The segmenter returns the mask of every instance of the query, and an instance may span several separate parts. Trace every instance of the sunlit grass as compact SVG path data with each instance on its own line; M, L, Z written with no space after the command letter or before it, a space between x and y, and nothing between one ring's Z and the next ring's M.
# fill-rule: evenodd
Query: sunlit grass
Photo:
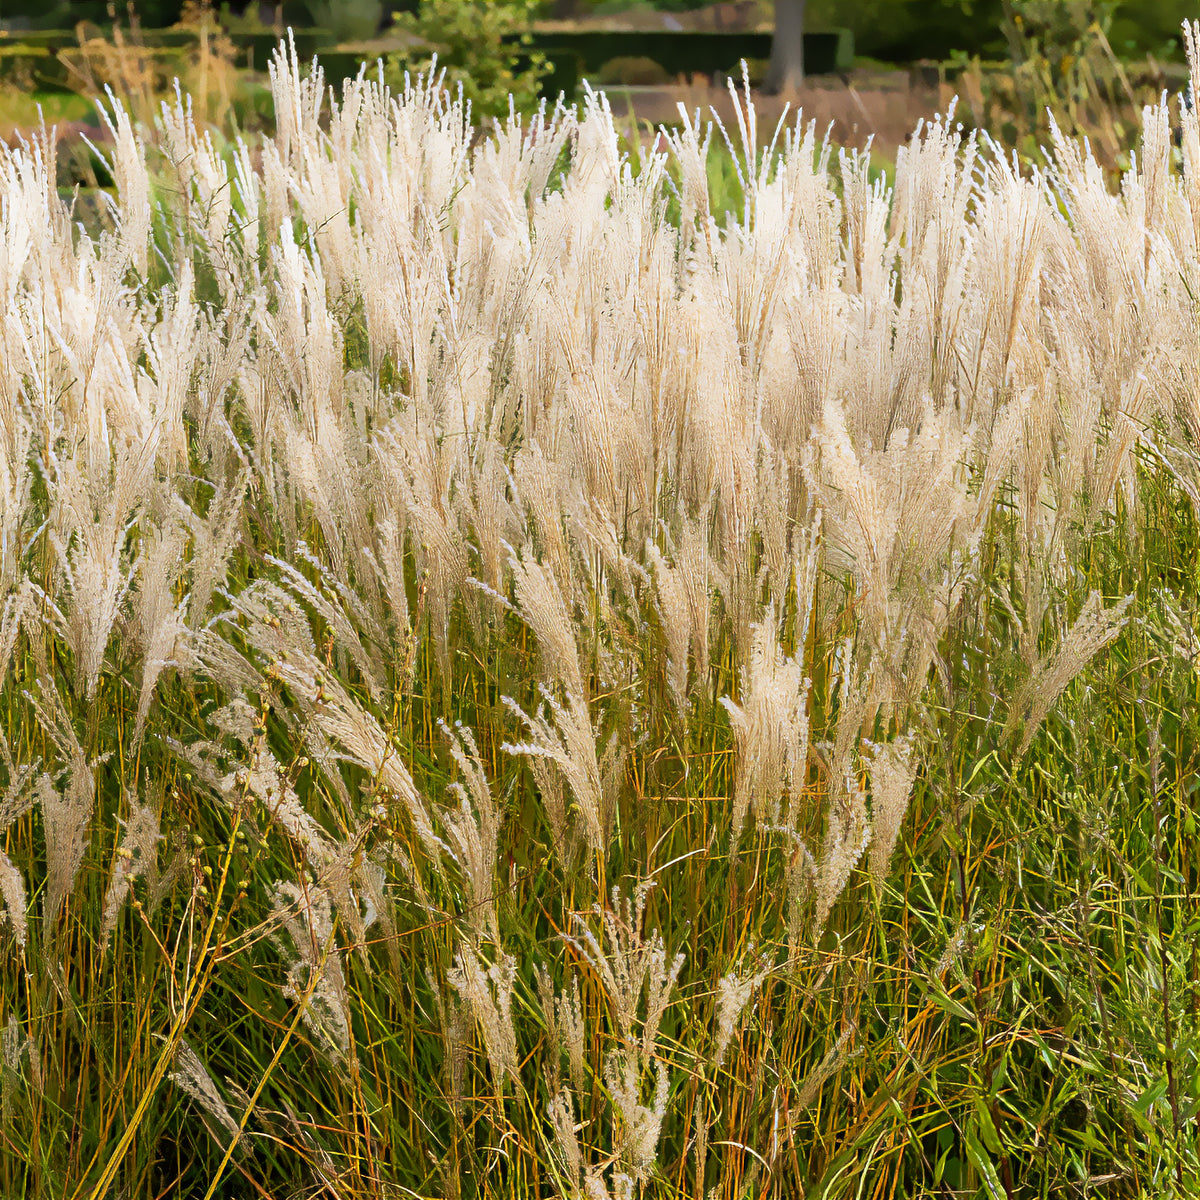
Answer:
M145 149L115 111L114 205L88 238L28 157L2 158L0 246L10 318L0 329L0 875L7 918L0 945L0 1193L32 1196L661 1197L1190 1195L1199 1184L1200 988L1196 949L1200 580L1194 416L1191 194L1157 136L1122 209L1065 153L1057 195L1005 174L939 125L881 166L796 138L773 166L716 132L708 144L613 129L605 112L476 141L428 84L394 108L363 84L331 118L295 63L280 57L273 85L282 128L261 146L207 140L179 107Z

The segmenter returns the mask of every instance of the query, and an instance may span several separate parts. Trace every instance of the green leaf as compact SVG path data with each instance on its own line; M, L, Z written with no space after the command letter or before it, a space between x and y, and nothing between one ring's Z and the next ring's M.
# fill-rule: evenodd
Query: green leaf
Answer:
M969 1161L981 1178L992 1200L1006 1200L1006 1196L994 1164L972 1128L968 1126L964 1131L964 1139Z
M982 1097L977 1097L975 1101L975 1107L980 1133L986 1148L994 1154L1003 1154L1003 1147L999 1135L986 1102Z

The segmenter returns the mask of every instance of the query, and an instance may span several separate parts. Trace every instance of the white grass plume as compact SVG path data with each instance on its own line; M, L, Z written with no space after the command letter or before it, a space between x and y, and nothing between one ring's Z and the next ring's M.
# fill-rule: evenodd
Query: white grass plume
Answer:
M356 1053L350 1022L350 1007L340 950L334 938L333 917L329 895L310 884L303 886L282 880L274 886L273 905L278 927L269 934L284 960L286 975L282 990L285 997L301 1005L304 1022L313 1037L316 1047L331 1064L339 1069L349 1067Z
M8 925L10 933L18 948L24 949L28 938L27 897L24 878L20 870L4 852L0 850L0 898L3 902L3 915Z
M467 945L456 954L454 965L448 974L448 981L470 1009L482 1032L493 1080L498 1092L503 1092L507 1080L519 1081L516 1037L512 1021L512 999L516 966L514 958L502 953L496 962L489 964L480 954L478 948Z
M809 679L802 659L785 655L778 642L778 619L770 606L763 621L753 626L753 640L748 664L743 673L740 704L725 696L721 702L729 714L738 752L730 847L736 847L748 807L757 818L771 824L792 823L799 811L798 797L806 782L809 739L808 703Z
M466 916L468 923L478 936L487 926L495 938L499 936L496 905L497 844L502 818L494 801L473 733L460 724L452 728L442 723L442 729L461 777L448 787L458 801L457 808L443 809L440 820L446 832L448 851L459 864L466 886Z
M162 840L157 813L153 807L135 802L125 823L123 836L116 850L104 902L101 926L102 945L107 948L121 909L131 890L133 881L140 876L145 876L152 892L158 882L159 875L157 861L159 844Z
M1126 623L1126 614L1135 597L1128 596L1106 609L1099 593L1093 590L1087 597L1076 619L1063 634L1058 644L1050 654L1038 660L1031 675L1014 697L1004 731L1006 737L1021 732L1017 755L1023 758L1041 724L1062 692L1096 654L1116 638Z
M244 1137L204 1063L200 1059L186 1039L180 1038L175 1050L173 1070L169 1074L170 1080L197 1103L207 1118L211 1119L227 1140L225 1144L239 1141Z
M585 703L570 694L561 702L543 687L541 709L527 715L510 697L502 697L503 701L528 729L532 741L517 743L506 743L501 747L506 753L553 762L562 772L582 819L589 847L595 852L603 852L607 845L613 813L610 801L611 789L606 787L596 749L596 736Z

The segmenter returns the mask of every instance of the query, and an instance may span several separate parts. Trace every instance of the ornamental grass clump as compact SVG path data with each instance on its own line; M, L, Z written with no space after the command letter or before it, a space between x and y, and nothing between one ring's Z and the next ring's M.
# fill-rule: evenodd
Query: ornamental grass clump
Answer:
M53 132L0 153L0 1020L3 1033L0 1193L35 1196L275 1195L496 1197L1003 1194L1191 1194L1198 1183L1195 911L1200 465L1200 126L1193 110L1147 109L1141 150L1115 194L1090 154L1056 130L1045 170L1027 171L947 117L920 126L887 178L798 122L764 143L748 90L724 130L691 117L633 158L604 96L475 129L465 106L425 73L395 91L365 74L335 90L282 46L270 69L276 128L259 146L213 137L179 93L143 128L109 96L114 188L101 223L83 224L55 186ZM718 154L739 186L735 211L715 215L707 171ZM1168 131L1181 122L1182 172Z

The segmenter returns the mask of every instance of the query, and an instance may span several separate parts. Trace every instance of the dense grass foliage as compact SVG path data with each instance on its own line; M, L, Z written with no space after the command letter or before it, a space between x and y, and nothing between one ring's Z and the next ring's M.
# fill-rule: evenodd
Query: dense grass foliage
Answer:
M218 152L181 99L143 136L117 107L108 224L88 233L54 189L51 145L0 152L0 1065L0 1193L62 1197L1182 1196L1200 1188L1200 920L1197 840L1200 662L1200 124L1185 112L1177 171L1166 110L1146 110L1142 150L1116 196L1087 154L1060 138L1048 173L1030 178L942 122L920 130L887 181L798 128L761 147L748 96L713 216L708 131L685 123L662 153L625 157L604 101L480 134L429 78L397 96L361 79L335 97L283 53L272 72L278 131L260 147Z

